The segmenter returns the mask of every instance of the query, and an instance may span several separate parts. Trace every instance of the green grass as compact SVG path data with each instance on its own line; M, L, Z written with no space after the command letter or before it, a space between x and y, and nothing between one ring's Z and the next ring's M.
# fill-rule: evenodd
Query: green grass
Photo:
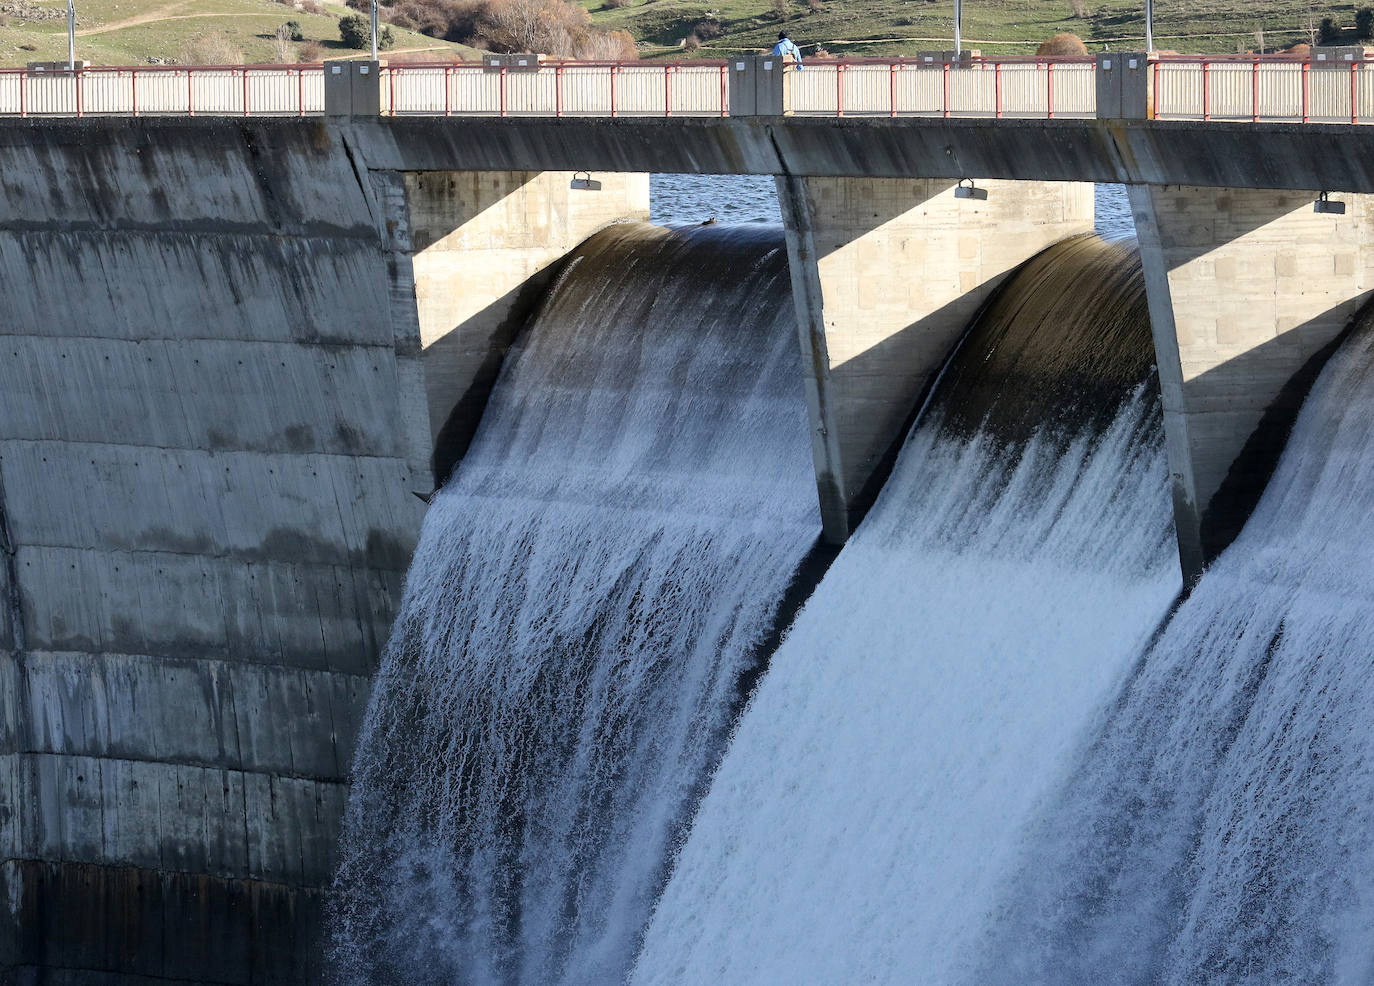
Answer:
M687 58L679 43L710 12L724 24L724 35L701 46L695 57L720 57L768 48L783 28L809 52L818 43L835 55L868 56L894 55L951 47L953 0L824 0L821 9L812 12L803 0L788 0L787 15L779 20L769 0L635 0L623 8L606 7L603 0L581 0L599 27L629 30L646 58ZM221 37L249 63L276 61L274 31L287 20L298 20L307 39L322 43L325 58L354 55L339 42L337 18L353 13L341 2L325 2L325 15L309 14L272 0L78 0L77 56L97 65L137 65L156 59L176 59L196 38ZM1186 52L1223 53L1256 48L1255 31L1262 29L1267 50L1308 39L1308 31L1329 15L1345 28L1352 43L1355 10L1374 1L1314 6L1302 0L1272 0L1259 7L1238 0L1159 0L1154 14L1156 47ZM1045 37L1065 31L1080 35L1092 50L1138 50L1143 36L1143 0L1083 0L1078 18L1067 0L964 0L965 44L989 54L1029 54ZM28 61L66 58L66 15L44 20L22 20L10 14L0 20L0 65L21 65ZM472 59L480 56L475 50L393 28L397 43L392 53L411 58L459 53ZM34 6L64 13L66 0L32 0Z
M277 62L276 29L290 19L299 22L306 40L320 42L324 48L323 57L346 57L360 53L344 47L339 39L338 18L354 13L341 2L325 2L323 15L309 14L273 0L77 0L77 57L97 65L140 65L155 59L174 59L198 39L220 38L247 63ZM66 0L33 0L32 6L62 12L62 16L43 20L22 20L13 15L4 15L0 24L0 65L13 66L32 61L65 60L67 53ZM426 49L437 57L453 51L480 58L474 50L392 27L397 42L391 52L417 58ZM292 45L289 60L295 60L304 42ZM147 17L143 23L120 25Z
M813 12L800 0L788 0L788 15L780 21L768 0L717 0L713 3L684 0L633 0L624 8L605 7L601 0L583 0L597 25L627 30L643 43L645 57L683 57L686 53L676 46L709 11L714 13L726 30L720 38L703 44L696 57L720 57L770 46L782 28L807 51L818 43L834 55L881 56L952 47L953 0L824 0L823 9ZM1075 16L1068 0L965 0L963 7L965 47L980 48L984 54L1031 54L1040 42L1058 32L1076 33L1094 50L1141 48L1144 33L1143 0L1085 0L1080 7L1086 16ZM1193 0L1155 3L1155 47L1183 52L1228 53L1256 48L1255 30L1263 30L1267 50L1308 39L1309 16L1313 30L1323 17L1333 17L1353 37L1354 13L1365 2L1312 6L1301 0L1277 0L1258 6L1235 0Z

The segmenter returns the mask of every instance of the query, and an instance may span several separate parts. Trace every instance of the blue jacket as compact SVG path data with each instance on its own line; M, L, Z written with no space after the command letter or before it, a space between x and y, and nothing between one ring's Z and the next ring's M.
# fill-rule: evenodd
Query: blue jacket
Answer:
M797 45L787 38L779 40L772 50L771 54L775 56L780 56L785 58L789 56L794 59L800 69L802 58L800 50Z

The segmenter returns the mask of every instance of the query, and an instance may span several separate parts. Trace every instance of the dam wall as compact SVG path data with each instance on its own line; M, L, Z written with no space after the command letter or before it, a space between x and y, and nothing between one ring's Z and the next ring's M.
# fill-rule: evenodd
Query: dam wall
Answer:
M354 738L418 530L428 454L420 342L396 315L369 195L341 147L304 129L263 135L248 126L108 134L99 146L35 128L6 130L0 152L0 266L6 280L0 319L0 445L8 588L3 825L4 938L0 966L43 967L49 983L100 973L239 983L308 981L313 974L319 895L330 879Z
M143 121L95 134L75 121L14 123L0 130L0 558L0 980L56 982L311 983L319 980L323 891L331 882L355 739L425 509L413 495L432 490L432 434L479 373L446 365L463 349L426 344L462 338L474 315L445 301L443 280L457 281L507 340L520 313L492 314L496 301L538 295L521 278L551 272L563 251L623 208L593 194L568 207L569 175L414 175L370 170L340 134L316 122L260 121ZM481 239L490 263L464 267L446 247ZM486 335L471 347L488 378L500 367ZM648 181L626 176L617 187L638 189L646 211ZM502 226L527 229L522 239L496 244Z

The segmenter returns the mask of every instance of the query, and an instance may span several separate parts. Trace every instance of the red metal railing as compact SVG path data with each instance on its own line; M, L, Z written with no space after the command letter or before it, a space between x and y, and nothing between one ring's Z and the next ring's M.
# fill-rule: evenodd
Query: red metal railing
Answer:
M323 67L319 65L249 65L245 66L159 66L83 68L70 72L63 70L0 69L0 114L13 116L172 115L302 116L323 113Z
M666 63L533 60L529 66L474 63L400 64L382 69L383 113L390 115L435 115L668 117L729 115L730 63L706 60ZM1095 117L1095 61L1091 58L974 58L956 62L919 55L911 58L809 59L801 72L787 66L788 113L817 116L909 116L1013 118ZM315 115L324 111L324 66L147 66L80 69L74 72L0 69L0 115ZM1374 123L1374 60L1325 61L1319 49L1315 56L1160 56L1150 61L1150 114L1159 119L1262 122Z
M849 117L862 115L964 117L1091 117L1095 115L1095 59L1086 57L1058 59L1018 58L974 58L951 62L933 56L892 59L861 58L837 60L815 59L806 61L801 71L789 71L789 112L797 115Z
M656 64L634 61L599 62L541 59L526 66L472 62L454 63L409 63L386 66L382 73L387 92L386 113L393 116L430 114L512 116L729 116L728 62L705 60Z
M1151 113L1155 118L1214 121L1337 123L1374 122L1374 61L1359 59L1326 60L1318 49L1312 57L1280 55L1206 56L1160 55L1152 65Z

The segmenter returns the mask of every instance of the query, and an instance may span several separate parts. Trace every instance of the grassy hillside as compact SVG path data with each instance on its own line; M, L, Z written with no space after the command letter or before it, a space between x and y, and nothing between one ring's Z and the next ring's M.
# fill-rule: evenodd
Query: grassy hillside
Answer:
M770 47L779 29L786 29L809 53L817 43L834 55L891 55L951 46L953 0L609 0L581 0L598 27L629 30L645 58L716 57ZM355 54L340 43L336 21L352 12L339 0L78 0L77 55L97 65L146 64L152 61L294 61L301 56L337 57ZM1321 0L1270 0L1258 7L1239 0L1157 0L1154 38L1158 48L1190 52L1232 52L1257 48L1256 30L1269 50L1308 40L1323 17L1333 17L1352 44L1355 10L1374 1L1320 5ZM1143 34L1143 0L964 0L965 44L989 54L1029 54L1040 41L1060 31L1076 32L1094 50L1139 48ZM0 0L0 66L66 58L65 0ZM476 50L393 28L397 43L387 56L402 59L461 55L476 59ZM273 33L288 20L298 21L306 40L280 52ZM706 20L714 21L718 35L704 29L701 47L694 54L678 46Z
M323 57L344 57L356 53L339 42L338 18L354 13L340 2L311 2L300 6L269 0L77 0L77 57L99 65L140 65L155 60L185 60L185 55L200 55L196 62L220 55L254 64L279 61L275 30L290 19L299 22L305 41L288 45L286 61L296 61L309 42L319 43ZM29 61L66 59L67 52L66 0L0 0L0 65L22 65ZM393 28L397 43L389 54L416 57L427 51L436 56L456 51L479 57L471 49ZM304 6L320 11L312 14Z
M644 57L681 57L685 52L677 46L703 18L713 14L723 31L718 38L703 41L697 57L721 56L771 45L781 28L804 46L820 43L833 55L885 55L952 47L953 0L629 0L625 7L608 6L601 0L583 0L598 26L627 29L644 44ZM1309 39L1323 17L1331 17L1347 31L1352 44L1355 10L1372 2L1312 4L1299 0L1271 0L1259 5L1236 0L1156 0L1154 31L1156 48L1187 52L1232 53L1256 48L1255 30L1263 30L1266 50ZM965 0L963 6L965 46L981 49L984 54L1031 54L1039 42L1060 31L1079 34L1092 50L1139 48L1144 33L1143 0Z

